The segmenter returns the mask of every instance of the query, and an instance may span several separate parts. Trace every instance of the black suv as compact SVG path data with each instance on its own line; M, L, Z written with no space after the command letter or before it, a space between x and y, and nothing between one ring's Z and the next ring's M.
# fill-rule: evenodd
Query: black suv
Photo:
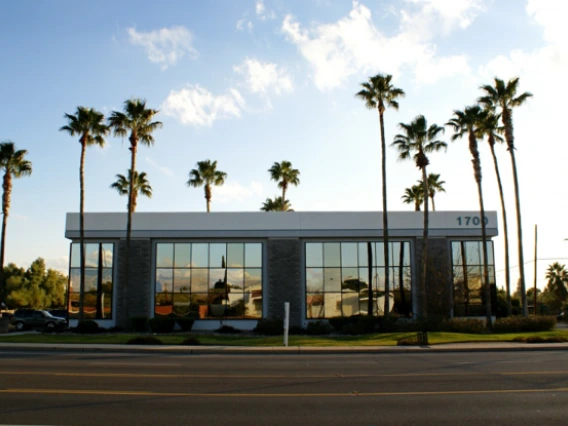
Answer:
M11 322L17 330L22 330L26 328L42 328L53 329L66 327L67 323L66 319L54 316L44 310L22 309L17 309L11 319Z

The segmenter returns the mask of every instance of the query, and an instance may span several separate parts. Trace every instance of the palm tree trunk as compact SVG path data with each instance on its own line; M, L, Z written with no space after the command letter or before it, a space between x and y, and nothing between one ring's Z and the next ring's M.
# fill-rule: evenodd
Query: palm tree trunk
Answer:
M496 174L501 203L505 250L505 271L506 291L507 313L508 317L512 315L512 308L510 284L510 268L509 253L508 230L507 217L505 205L503 189L497 159L494 148L495 141L489 142L494 164L495 172Z
M482 190L482 180L481 165L479 153L477 146L477 141L475 135L471 129L469 135L469 147L473 158L472 163L474 170L474 174L477 185L480 210L480 219L482 231L482 243L483 261L484 291L485 299L486 321L487 327L490 329L492 325L490 287L488 269L488 263L486 235L485 214Z
M382 167L382 182L383 214L383 230L384 252L385 280L384 318L388 317L390 312L390 285L389 276L390 272L389 267L389 244L388 221L387 194L387 184L386 161L386 145L384 131L384 123L383 114L379 108L379 113L381 137Z
M137 140L133 135L130 137L131 147L130 146L131 154L131 160L129 189L128 200L128 207L127 228L126 241L125 260L126 264L125 269L124 283L122 283L122 293L123 297L122 304L124 315L127 321L129 318L128 290L130 265L131 237L132 226L133 204L134 182L133 178L135 174L136 168Z
M431 198L432 204L432 210L435 211L436 211L435 205L434 196L429 197Z
M522 226L520 206L520 196L518 178L516 162L514 150L514 144L513 127L511 113L507 108L503 108L503 115L502 119L505 126L505 135L511 159L514 180L515 198L516 207L517 229L519 268L520 281L523 316L528 317L528 307L527 302L525 281L524 266L523 241L522 236Z
M84 303L85 281L85 253L84 230L84 169L86 150L86 137L84 136L80 140L81 146L80 169L80 244L80 270L79 307L78 322L82 321L84 318Z
M427 260L428 238L429 216L429 206L428 202L429 196L424 196L424 218L423 241L421 257L422 277L420 284L420 292L421 294L419 298L419 315L427 319L427 293L426 295L427 288L426 284L427 274ZM424 194L428 194L429 189L427 177L426 166L424 165L422 169L423 179L423 186Z
M103 300L102 296L103 292L102 293L103 270L103 257L102 244L98 244L99 248L98 253L98 262L97 281L97 285L96 308L96 318L100 319L104 318L103 311L103 306L102 302Z
M406 316L408 314L406 304L406 300L404 286L404 267L403 269L404 261L404 242L401 242L400 245L399 269L399 284L401 303L401 313Z
M7 219L9 212L11 188L11 170L7 167L3 180L2 214L3 214L0 248L0 280L1 278L0 286L0 302L4 302L7 295L6 283L4 277L5 246L6 242L6 235Z
M285 181L284 180L282 187L282 202L281 211L285 211L285 199L286 201L285 195L287 187L287 185Z
M204 187L206 203L206 211L209 212L210 212L211 197L211 188L209 184L207 182Z
M462 260L463 283L464 293L464 313L467 318L469 315L469 299L470 301L469 287L468 272L466 259L465 252L466 254L465 247L465 242L461 240L460 244L461 248Z
M368 316L372 316L374 311L373 306L373 293L372 289L373 269L373 258L372 243L367 241L368 268L368 282L369 280L368 287Z

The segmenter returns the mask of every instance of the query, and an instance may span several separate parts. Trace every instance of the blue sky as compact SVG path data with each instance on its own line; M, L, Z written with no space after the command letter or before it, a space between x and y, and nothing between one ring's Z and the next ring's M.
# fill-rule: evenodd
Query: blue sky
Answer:
M59 131L65 113L73 113L78 105L96 108L106 114L121 109L124 100L139 96L161 111L158 118L165 126L155 134L156 146L139 149L138 170L146 171L155 193L152 199L139 198L138 211L205 211L203 191L185 186L190 171L200 159L218 160L219 168L229 174L225 187L213 189L213 211L257 211L264 200L279 193L266 171L274 161L290 160L301 172L301 185L288 191L295 210L377 210L381 209L379 131L376 111L368 111L354 95L360 83L378 72L393 73L395 84L407 92L398 111L386 111L386 142L391 143L399 122L410 122L417 114L424 114L430 123L445 124L454 111L474 102L480 94L478 87L496 75L504 79L521 76L521 90L535 94L528 104L514 113L523 210L526 260L533 260L533 224L539 223L539 286L544 284L544 270L551 261L568 259L568 231L564 218L568 202L562 193L567 145L551 124L563 120L563 103L558 100L567 96L568 32L560 17L565 6L554 0L383 0L337 1L326 0L171 1L86 1L0 2L0 51L3 59L0 73L0 140L13 140L19 148L27 149L34 168L33 176L15 182L8 228L6 260L25 266L41 255L51 267L66 269L69 242L64 238L65 212L78 211L79 195L78 173L80 148L78 141ZM108 188L117 173L125 173L129 163L128 142L109 136L105 149L89 148L86 167L86 211L125 211L126 201ZM433 154L429 172L440 173L448 191L435 199L438 210L476 210L478 205L466 141L451 142L447 153ZM420 176L413 164L396 162L396 151L388 149L389 209L410 210L399 198ZM481 144L487 210L498 210L499 202L491 160L487 147ZM514 201L509 159L503 146L499 151L511 226L511 242L515 244ZM495 240L497 269L503 269L501 236ZM532 283L533 263L527 264L527 281ZM518 265L514 251L511 265Z

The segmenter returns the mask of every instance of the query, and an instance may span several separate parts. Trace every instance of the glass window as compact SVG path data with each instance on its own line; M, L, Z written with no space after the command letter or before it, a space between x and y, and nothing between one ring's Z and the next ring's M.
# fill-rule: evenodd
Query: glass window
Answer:
M342 278L341 287L342 291L348 291L346 292L352 291L359 292L360 281L358 275L358 268L342 268Z
M258 268L262 267L262 243L245 243L245 266L248 268Z
M173 266L174 252L174 244L167 244L161 243L157 245L157 253L156 268L167 268Z
M85 254L85 267L98 268L99 260L99 248L100 244L87 243L89 244L85 244L86 249Z
M80 244L78 243L73 243L71 246L71 267L73 268L75 267L80 268Z
M364 267L368 266L368 252L369 247L367 243L365 242L361 242L363 243L358 243L358 264L359 266Z
M358 265L357 254L358 256L357 249L357 243L341 243L341 266L346 267L357 267Z
M209 268L226 268L226 244L210 244L210 256L209 261L210 259Z
M340 243L324 243L324 267L341 267L340 252Z
M191 276L191 269L174 269L174 292L179 292L188 293L190 292Z
M207 293L208 289L208 275L209 269L192 269L191 280L191 292L200 293Z
M156 292L173 292L173 269L156 269Z
M306 267L323 267L323 243L306 243L305 247L306 249Z
M254 269L248 268L244 270L244 282L246 291L261 290L262 288L262 269Z
M192 254L192 268L206 268L209 266L208 257L209 259L208 252L209 249L208 244L197 243L193 243L191 248Z
M226 284L225 277L225 269L209 269L209 289L212 290L223 292L225 291Z
M243 291L244 285L244 269L227 269L227 281L228 285L231 290L239 291Z
M475 241L465 242L466 250L466 261L467 265L478 265L482 264L482 257L480 252L481 246L479 242Z
M385 266L384 255L385 257L384 250L384 244L381 242L377 242L379 243L373 244L376 252L376 255L374 259L374 263L373 266L379 266L383 267ZM391 256L389 252L389 256L392 260L392 254Z
M241 243L231 243L227 245L227 267L238 268L242 268L244 265L244 245Z
M324 290L327 292L341 292L341 268L324 268Z
M306 268L306 290L308 293L323 292L324 288L323 273L323 268Z
M112 268L113 266L113 244L101 244L102 248L103 256L102 255L103 265L101 265L105 268Z
M175 246L175 261L174 263L176 268L187 268L191 267L191 244L184 244L176 243Z

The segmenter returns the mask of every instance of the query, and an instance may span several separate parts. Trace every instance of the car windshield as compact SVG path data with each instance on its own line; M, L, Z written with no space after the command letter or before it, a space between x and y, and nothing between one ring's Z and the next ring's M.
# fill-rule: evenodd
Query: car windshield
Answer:
M53 315L50 315L52 314L46 311L41 311L45 317L53 317Z

